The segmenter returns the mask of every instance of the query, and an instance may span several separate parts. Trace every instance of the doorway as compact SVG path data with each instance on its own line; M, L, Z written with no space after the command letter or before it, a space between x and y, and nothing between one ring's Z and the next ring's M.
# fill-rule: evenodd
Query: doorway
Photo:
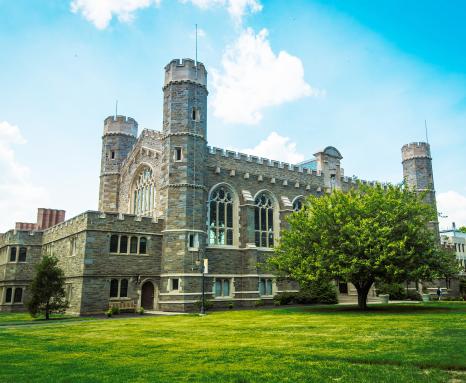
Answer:
M141 294L141 306L146 310L152 310L154 307L154 286L152 282L148 281L142 285Z

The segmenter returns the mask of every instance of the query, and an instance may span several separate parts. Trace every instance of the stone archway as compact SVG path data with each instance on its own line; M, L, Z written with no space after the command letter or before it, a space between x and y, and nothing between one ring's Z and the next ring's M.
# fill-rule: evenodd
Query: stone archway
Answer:
M154 308L154 297L155 289L153 283L149 281L147 281L142 285L141 292L141 306L146 310L153 310Z

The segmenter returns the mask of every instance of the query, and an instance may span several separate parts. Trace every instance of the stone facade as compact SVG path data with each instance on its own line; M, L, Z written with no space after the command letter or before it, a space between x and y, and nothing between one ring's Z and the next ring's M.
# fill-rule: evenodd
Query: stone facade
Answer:
M299 207L300 200L311 194L320 196L335 189L348 190L355 185L354 179L345 177L340 163L343 157L337 149L330 146L319 152L306 165L295 165L207 146L207 72L203 64L186 59L171 61L165 68L163 115L162 131L143 130L138 138L138 124L134 119L122 116L107 117L104 122L98 211L89 211L71 219L43 229L24 226L27 230L12 230L0 236L0 310L22 310L28 295L28 286L33 276L35 266L43 255L55 255L65 273L67 297L70 302L69 312L77 314L100 313L113 304L171 311L190 311L201 298L202 265L209 260L204 280L206 295L217 307L254 305L259 300L270 301L277 292L299 290L294 281L278 280L263 267L285 224L285 216ZM403 147L403 162L405 177L417 188L424 176L431 180L430 156L418 146ZM14 302L14 288L23 288L20 301ZM18 261L18 254L24 246L27 250L26 257ZM15 262L10 259L13 246L17 248ZM345 286L346 294L356 295L351 286ZM6 299L7 288L12 299ZM425 184L433 190L433 182Z

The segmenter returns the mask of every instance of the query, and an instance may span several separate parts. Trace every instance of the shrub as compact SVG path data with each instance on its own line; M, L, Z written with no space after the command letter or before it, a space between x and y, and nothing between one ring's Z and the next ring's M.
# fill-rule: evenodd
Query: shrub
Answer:
M108 318L112 317L113 313L111 309L107 309L109 310L104 311L104 313Z
M228 307L230 310L234 308L234 303L232 302L231 301L228 305Z
M274 303L277 305L300 304L312 304L316 303L331 304L337 303L337 295L335 286L331 282L323 281L321 282L316 282L302 289L298 292L285 292L279 293L274 296Z
M205 311L207 311L213 308L214 307L214 303L210 300L205 299L204 306ZM200 311L202 304L202 300L200 299L194 303L194 307L198 310L196 311Z
M384 294L388 294L390 299L393 300L404 300L408 298L408 296L404 287L400 284L394 283L390 283L378 282L377 281L376 286L377 295Z
M264 306L264 301L261 299L257 301L256 300L254 304L256 308L257 307Z
M408 290L407 297L407 299L414 301L422 301L422 298L418 291L414 290Z
M287 305L295 302L295 298L297 294L298 293L292 292L282 292L277 294L273 297L275 303L279 305Z
M116 315L120 314L120 308L116 306L112 306L110 309L110 310L112 314L112 315Z
M143 315L145 311L143 307L142 306L138 309L138 313L141 315Z

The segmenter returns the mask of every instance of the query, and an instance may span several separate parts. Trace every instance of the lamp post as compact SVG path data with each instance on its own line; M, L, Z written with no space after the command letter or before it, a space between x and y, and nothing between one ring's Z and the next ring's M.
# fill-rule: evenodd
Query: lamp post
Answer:
M199 258L196 262L196 263L199 267L200 273L201 271L201 295L202 293L201 301L200 315L205 315L205 273L208 272L208 259L204 258L202 263L200 259Z

